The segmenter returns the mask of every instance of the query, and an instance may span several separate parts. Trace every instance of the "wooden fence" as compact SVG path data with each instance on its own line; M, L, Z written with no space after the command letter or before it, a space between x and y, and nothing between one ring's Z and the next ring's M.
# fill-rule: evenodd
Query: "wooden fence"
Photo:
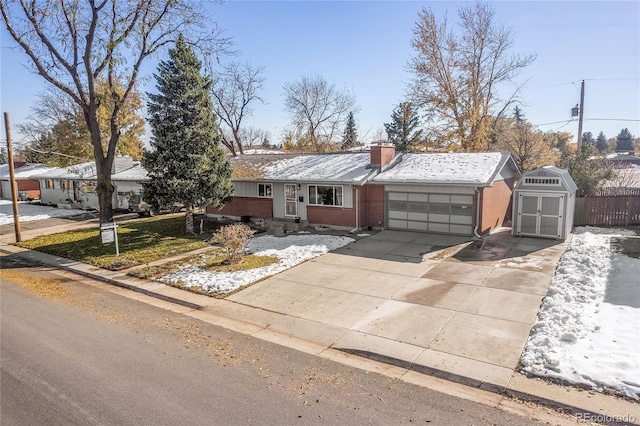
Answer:
M585 225L598 226L627 226L640 225L640 193L636 195L600 196L594 196L576 197L574 220L574 226L581 226Z

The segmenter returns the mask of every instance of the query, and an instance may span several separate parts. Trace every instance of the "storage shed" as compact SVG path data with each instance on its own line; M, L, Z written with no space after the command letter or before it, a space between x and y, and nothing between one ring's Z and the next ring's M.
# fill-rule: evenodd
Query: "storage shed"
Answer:
M512 234L519 236L530 236L565 240L572 230L575 205L575 195L577 187L567 170L561 169L551 166L546 166L524 174L514 189L513 212L513 221Z

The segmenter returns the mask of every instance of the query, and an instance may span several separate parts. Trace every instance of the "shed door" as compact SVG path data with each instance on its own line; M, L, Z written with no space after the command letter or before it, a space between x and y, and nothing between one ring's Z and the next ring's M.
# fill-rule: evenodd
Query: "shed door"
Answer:
M561 238L563 222L564 195L554 194L520 193L518 207L518 218L517 233L520 235L540 236L554 238Z
M461 235L471 235L473 231L472 221L473 217L473 195L467 195L389 192L387 192L386 208L387 228L392 229L399 229Z

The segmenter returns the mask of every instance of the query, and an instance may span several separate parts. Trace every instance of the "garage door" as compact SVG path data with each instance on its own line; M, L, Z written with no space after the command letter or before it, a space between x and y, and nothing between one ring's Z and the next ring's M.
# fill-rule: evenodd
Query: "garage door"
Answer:
M473 217L473 195L467 195L417 193L386 192L386 207L387 229L411 230L461 235L471 235L473 231L472 221Z

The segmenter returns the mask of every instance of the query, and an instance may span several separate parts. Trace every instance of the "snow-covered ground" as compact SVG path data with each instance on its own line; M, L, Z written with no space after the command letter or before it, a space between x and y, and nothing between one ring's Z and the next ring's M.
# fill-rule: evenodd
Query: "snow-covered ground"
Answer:
M640 278L640 260L615 252L610 246L610 238L623 235L634 235L632 231L589 227L576 228L572 241L561 260L525 347L521 361L525 371L534 375L558 379L574 384L600 390L604 387L611 388L635 399L640 398Z
M74 216L84 213L84 211L80 209L68 209L45 206L30 204L26 202L19 202L19 220L22 222L40 220L51 218ZM12 224L14 220L12 202L9 200L0 200L0 225L8 224Z
M165 276L158 281L172 283L183 282L186 287L200 287L207 291L222 293L227 293L266 277L279 273L300 263L351 243L354 239L347 237L324 235L300 234L283 237L276 237L268 235L253 238L247 248L247 253L265 256L274 256L279 258L279 262L268 266L244 271L230 272L212 272L204 270L196 266L187 266Z

